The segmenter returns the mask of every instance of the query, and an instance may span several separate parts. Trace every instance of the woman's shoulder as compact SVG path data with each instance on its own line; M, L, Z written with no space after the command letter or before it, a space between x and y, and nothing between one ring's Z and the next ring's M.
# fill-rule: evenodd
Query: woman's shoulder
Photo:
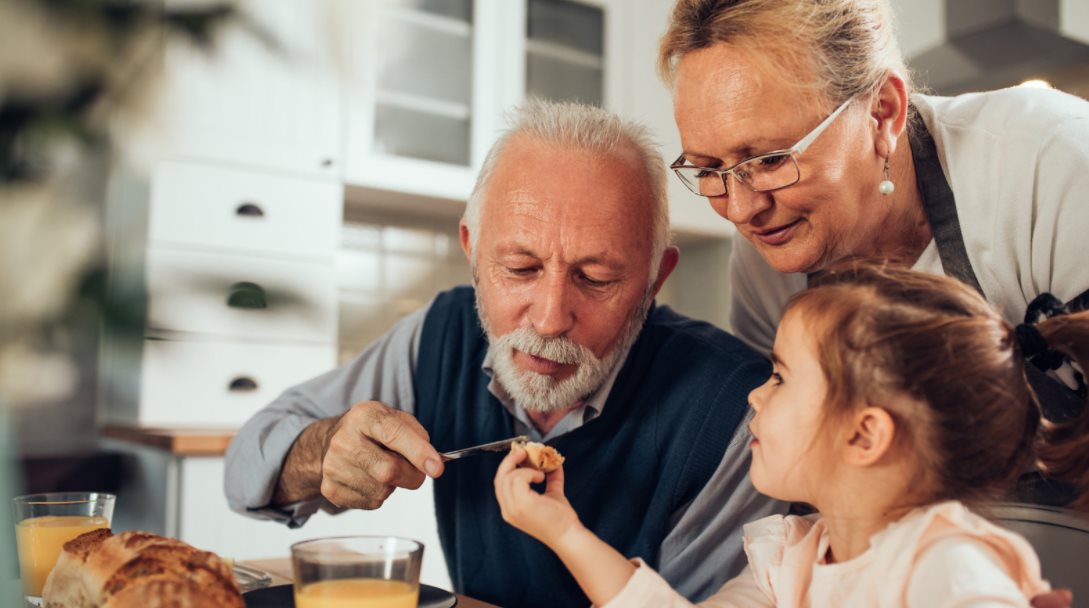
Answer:
M950 97L923 95L912 95L912 103L925 123L931 131L951 128L964 129L977 129L1008 134L1012 131L1034 134L1049 133L1060 123L1070 120L1089 120L1089 101L1057 90L1020 87L1012 87L992 91L968 93Z

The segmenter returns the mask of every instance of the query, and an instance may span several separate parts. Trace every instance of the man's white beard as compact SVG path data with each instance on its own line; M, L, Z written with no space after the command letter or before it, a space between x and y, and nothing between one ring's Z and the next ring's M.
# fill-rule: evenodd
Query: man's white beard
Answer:
M528 411L550 413L569 407L596 391L610 374L620 357L625 354L638 337L649 310L650 294L649 290L626 324L615 346L600 359L588 348L577 344L565 337L545 338L530 327L521 327L501 336L495 336L477 290L477 310L488 338L495 377L516 405ZM576 365L576 371L568 377L558 380L548 375L518 368L514 361L514 350L564 364Z

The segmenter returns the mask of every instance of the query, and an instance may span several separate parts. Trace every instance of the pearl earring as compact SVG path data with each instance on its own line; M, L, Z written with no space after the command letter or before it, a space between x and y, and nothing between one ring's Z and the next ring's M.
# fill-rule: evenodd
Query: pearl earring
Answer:
M888 196L894 192L895 186L893 182L891 181L889 173L889 158L887 155L886 157L883 170L884 180L879 183L878 189L881 195Z

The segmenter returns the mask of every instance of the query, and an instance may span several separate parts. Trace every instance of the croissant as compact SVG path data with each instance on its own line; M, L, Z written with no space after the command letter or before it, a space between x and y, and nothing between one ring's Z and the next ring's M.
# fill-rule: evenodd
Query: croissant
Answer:
M244 608L244 603L230 567L214 553L201 551L181 541L144 532L130 531L114 535L106 528L86 533L66 543L56 565L47 579L43 593L43 605L47 608Z

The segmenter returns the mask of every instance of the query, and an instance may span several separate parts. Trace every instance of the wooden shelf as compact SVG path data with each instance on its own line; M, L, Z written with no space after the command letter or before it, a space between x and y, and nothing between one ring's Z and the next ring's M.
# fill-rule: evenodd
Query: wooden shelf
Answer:
M155 429L113 425L104 427L101 431L102 437L163 449L177 456L223 456L237 429Z

